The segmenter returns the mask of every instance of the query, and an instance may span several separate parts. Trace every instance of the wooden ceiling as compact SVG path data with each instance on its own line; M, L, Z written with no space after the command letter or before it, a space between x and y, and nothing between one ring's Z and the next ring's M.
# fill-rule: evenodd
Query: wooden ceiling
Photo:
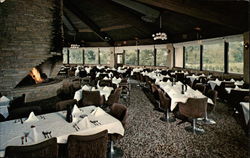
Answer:
M196 40L198 36L203 39L238 34L248 31L249 3L248 1L224 1L206 0L202 1L190 0L126 0L132 4L132 8L119 2L124 2L124 0L64 0L63 19L64 25L64 36L65 46L75 43L85 46L110 46L135 45L136 41L140 44L171 43L181 42L185 41ZM160 15L162 19L162 31L166 32L168 36L168 39L164 41L154 41L152 38L152 34L160 30ZM159 17L153 17L153 22L147 22L141 17L152 15L154 13L159 13Z

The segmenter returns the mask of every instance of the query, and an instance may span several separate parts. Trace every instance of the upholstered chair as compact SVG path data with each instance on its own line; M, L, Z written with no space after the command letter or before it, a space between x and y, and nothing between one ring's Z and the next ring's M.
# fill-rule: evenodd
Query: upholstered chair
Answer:
M82 97L84 98L79 101L78 102L78 106L80 107L92 105L98 106L100 106L98 107L103 106L105 98L104 100L104 96L100 95L100 92L98 91L82 91Z
M57 102L55 108L56 111L59 111L66 110L68 106L72 106L76 104L77 104L77 100L75 99L68 99L70 100L65 100Z
M69 135L67 145L68 154L68 158L106 158L108 146L108 131L106 130L103 131L92 135L80 136L82 135Z
M192 132L196 134L201 134L205 132L202 128L200 128L196 127L196 124L197 118L201 118L205 116L205 111L207 107L207 98L188 98L187 102L185 103L178 102L179 108L180 114L181 114L187 117L192 119L193 121L193 125L185 128L188 132Z
M121 122L124 128L126 128L127 124L128 116L128 112L127 107L121 104L115 103L110 107L110 114ZM110 136L110 149L109 156L112 157L122 157L123 153L123 152L120 148L116 147L113 146L113 142L118 139L121 139L122 137L121 135L117 134L113 134L111 135Z
M206 85L202 83L197 83L194 88L194 89L199 91L203 94L205 94L206 89Z
M56 138L52 138L50 139L45 141L37 144L24 146L7 146L5 152L5 158L57 158L58 156L58 149L57 140Z
M113 94L110 95L106 103L108 106L111 106L115 103L119 103L121 93L122 89L122 87L118 87L120 88L116 88Z
M177 120L173 117L170 117L170 113L169 112L171 104L171 99L168 97L166 95L159 87L158 90L160 102L160 110L161 108L164 112L164 117L159 118L163 121L168 122L173 122Z

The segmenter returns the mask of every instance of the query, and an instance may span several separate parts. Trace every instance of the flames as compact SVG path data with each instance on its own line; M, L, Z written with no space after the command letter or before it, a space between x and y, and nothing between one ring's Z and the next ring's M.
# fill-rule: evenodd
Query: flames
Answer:
M39 71L35 68L34 68L30 71L29 75L35 80L36 84L41 83L44 81L43 77L42 79L40 74Z

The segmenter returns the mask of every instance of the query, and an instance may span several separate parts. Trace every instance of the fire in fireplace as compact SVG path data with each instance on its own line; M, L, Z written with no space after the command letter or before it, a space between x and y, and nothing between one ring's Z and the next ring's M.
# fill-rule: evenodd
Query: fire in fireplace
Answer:
M20 82L19 83L16 87L22 87L34 85L46 82L47 82L50 80L46 77L48 76L44 73L40 73L39 69L35 67L34 67L24 79Z
M41 77L41 76L39 71L35 68L32 68L32 69L29 74L33 79L34 80L36 84L41 83L45 80Z

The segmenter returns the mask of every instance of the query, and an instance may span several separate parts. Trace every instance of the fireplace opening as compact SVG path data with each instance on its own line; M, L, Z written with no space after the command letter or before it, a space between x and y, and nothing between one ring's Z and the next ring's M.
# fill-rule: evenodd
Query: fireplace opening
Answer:
M32 68L30 72L28 74L22 81L17 84L16 88L27 87L27 86L40 85L46 83L48 83L55 80L51 78L48 78L46 74L41 72L38 67L33 67L35 68Z

